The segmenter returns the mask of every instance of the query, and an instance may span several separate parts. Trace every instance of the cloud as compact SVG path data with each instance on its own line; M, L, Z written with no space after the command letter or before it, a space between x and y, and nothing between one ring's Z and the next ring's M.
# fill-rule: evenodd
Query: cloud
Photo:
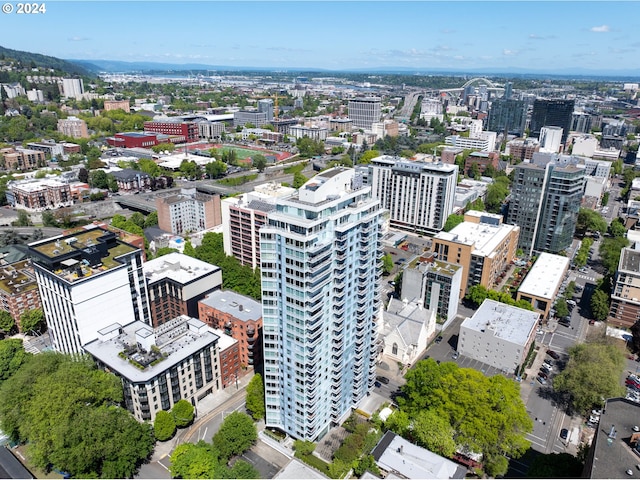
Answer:
M503 55L506 56L514 56L518 54L518 51L508 49L504 49L503 51Z
M602 25L600 26L595 26L590 29L591 32L600 33L606 33L610 31L610 27L607 25Z
M545 40L557 38L555 35L552 35L544 36L532 33L533 34L529 34L528 38L534 40Z
M89 39L85 37L76 36L68 38L69 41L76 42L85 41L89 40Z

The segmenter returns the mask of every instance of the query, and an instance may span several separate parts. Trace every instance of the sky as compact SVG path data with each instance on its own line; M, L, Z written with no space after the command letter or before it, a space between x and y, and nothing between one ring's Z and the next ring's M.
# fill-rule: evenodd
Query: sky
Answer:
M171 0L118 2L86 0L46 1L46 14L15 14L17 2L10 0L15 12L0 14L0 46L44 54L66 59L97 59L175 63L198 63L207 65L344 70L402 67L419 70L438 69L523 69L550 73L587 70L609 73L632 70L640 73L640 2L634 1L446 1L303 1L179 1Z

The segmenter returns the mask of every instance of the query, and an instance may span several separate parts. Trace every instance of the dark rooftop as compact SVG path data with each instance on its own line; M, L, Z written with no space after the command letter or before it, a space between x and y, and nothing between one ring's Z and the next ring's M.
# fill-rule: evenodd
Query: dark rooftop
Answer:
M621 258L621 262L622 270L636 272L640 272L640 251L635 250L627 248L622 250Z

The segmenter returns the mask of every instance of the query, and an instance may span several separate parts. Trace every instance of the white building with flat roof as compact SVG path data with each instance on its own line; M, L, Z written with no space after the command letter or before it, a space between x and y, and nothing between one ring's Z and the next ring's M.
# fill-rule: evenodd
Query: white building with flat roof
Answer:
M501 303L487 298L471 317L466 318L461 325L458 343L458 353L499 369L507 373L513 373L522 365L533 342L540 315L538 312L531 311Z
M518 290L516 300L525 300L531 303L534 309L541 311L546 316L557 298L558 292L569 267L570 260L566 257L545 252L540 254Z
M85 351L91 355L100 367L106 369L121 379L123 385L125 407L140 421L152 421L160 410L170 410L181 398L194 403L208 394L220 390L220 353L236 342L232 338L215 331L200 320L183 315L155 329L137 320L125 326L115 322L99 330L97 338L85 346Z

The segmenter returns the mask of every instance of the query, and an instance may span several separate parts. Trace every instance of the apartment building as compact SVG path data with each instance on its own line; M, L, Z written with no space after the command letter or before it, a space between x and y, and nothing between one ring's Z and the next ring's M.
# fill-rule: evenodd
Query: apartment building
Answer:
M240 111L234 112L233 117L233 127L243 126L248 123L252 123L254 127L261 127L269 123L268 112L250 111Z
M7 170L15 170L26 171L41 167L46 165L46 157L44 152L36 150L23 148L17 147L19 148L4 148L0 149L0 157L2 160L2 167Z
M129 100L104 100L104 111L111 111L120 109L126 112L130 112L130 104Z
M611 303L607 323L624 328L629 328L635 324L640 318L640 246L635 242L631 247L622 249L611 295Z
M506 223L520 226L520 235L518 247L530 255L535 251L544 251L552 253L558 253L565 250L571 246L584 189L585 177L584 166L571 164L563 165L555 161L550 161L544 166L528 163L521 163L514 167L515 175Z
M521 162L532 159L534 154L540 150L540 144L537 139L529 138L524 139L519 138L510 141L506 143L505 153L511 156L515 162Z
M157 327L178 316L185 315L198 318L198 302L213 290L220 289L222 284L222 273L221 268L188 256L175 252L143 263L143 270L147 284L151 317L153 327Z
M461 325L458 343L458 353L501 370L506 374L514 374L524 363L535 338L539 320L539 313L508 305L487 298L471 317L466 318Z
M434 238L432 244L432 251L436 253L438 260L459 265L463 267L461 283L460 298L464 297L468 288L474 285L481 285L490 289L495 286L516 255L519 232L519 227L502 223L502 216L472 210L465 213L464 221L449 232L440 232Z
M225 254L236 257L243 265L249 265L254 269L260 267L260 242L259 229L267 223L267 214L275 209L275 199L295 194L296 189L289 187L284 187L277 183L269 183L255 187L254 191L235 197L228 197L221 201L223 237L224 248Z
M369 165L362 167L366 172L367 183L372 189L372 195L381 202L381 206L390 212L390 226L405 230L432 234L442 230L448 216L453 212L453 208L458 171L458 166L440 163L413 162L402 158L385 155L373 159Z
M118 133L111 137L106 138L107 143L112 147L127 148L149 148L158 144L161 143L157 134L151 133L129 132L125 132L123 133ZM171 141L167 137L166 141Z
M6 194L8 203L14 207L37 211L42 211L46 209L53 209L72 205L73 203L69 184L53 179L36 179L32 180L12 181L8 183L8 189Z
M145 280L142 267L143 253L139 248L119 240L114 232L96 227L88 230L46 239L29 245L29 251L32 258L44 313L54 349L64 353L83 353L83 346L98 338L98 332L118 320L126 324L135 321L150 324L149 304Z
M376 326L380 310L379 286L381 271L378 264L382 255L382 210L379 202L372 197L370 188L363 185L353 169L335 168L321 173L306 182L293 197L276 200L276 210L268 214L268 224L260 229L266 416L266 426L279 428L296 438L314 441L326 433L331 426L341 423L365 397L375 381L376 343Z
M128 169L123 169L110 172L115 179L118 186L118 190L126 193L144 191L151 188L151 176L144 172L138 170Z
M240 366L257 368L262 371L262 330L263 326L262 317L262 304L250 298L231 291L216 290L198 302L198 318L213 328L219 329L236 340L238 344Z
M566 145L567 137L571 129L575 101L562 99L536 99L533 104L533 108L530 123L530 136L539 138L542 127L551 126L563 128L562 140L562 144Z
M23 331L20 322L20 318L23 313L30 310L41 308L40 298L34 272L30 260L23 260L11 264L0 266L0 295L1 309L10 313L21 333L30 333Z
M180 400L187 400L197 407L197 402L209 394L217 392L222 389L220 356L236 342L232 339L215 333L201 321L187 316L181 316L155 329L141 322L133 322L124 326L119 323L113 323L99 330L98 337L86 345L85 349L95 360L99 368L105 369L118 377L123 385L125 406L138 421L153 421L160 410L168 411Z
M527 117L527 105L525 101L505 98L500 98L491 102L491 106L489 110L489 114L487 120L487 130L500 133L506 132L509 134L514 134L519 136L524 135Z
M438 260L432 255L421 256L419 262L404 269L402 279L401 298L411 300L419 299L425 308L435 311L440 322L446 322L452 320L456 317L459 303L462 284L463 269L461 265Z
M88 138L89 136L87 128L87 125L85 121L74 116L71 116L65 119L59 119L57 125L57 130L64 135L75 138Z
M499 160L499 154L496 152L471 152L465 160L464 173L468 176L474 164L478 166L478 170L482 176L489 165L495 170L498 170Z
M381 98L377 97L365 97L348 100L348 109L349 119L351 119L354 127L371 130L373 123L380 122L381 118Z
M84 93L84 89L83 80L80 78L63 78L61 85L62 93L63 97L68 98L74 98L78 100L82 99Z
M496 139L497 137L496 132L490 132L486 131L481 133L476 137L464 137L460 135L450 135L445 138L445 144L458 148L478 150L479 151L493 151L495 148Z
M207 230L220 224L222 220L221 215L221 203L219 195L210 195L198 192L193 188L182 188L180 194L171 195L162 197L156 197L155 201L158 214L159 228L177 235L184 235L188 233Z

